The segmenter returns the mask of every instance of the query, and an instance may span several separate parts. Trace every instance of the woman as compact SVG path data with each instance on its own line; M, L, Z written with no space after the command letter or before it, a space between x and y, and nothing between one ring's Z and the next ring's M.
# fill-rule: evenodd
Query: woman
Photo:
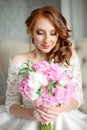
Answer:
M76 129L79 130L87 130L87 116L79 111L80 110L77 110L82 103L83 101L83 95L82 88L81 75L78 57L75 52L70 41L68 40L70 31L67 27L67 23L65 19L62 15L61 13L51 6L45 6L32 11L31 15L27 18L25 22L27 27L27 32L32 42L35 47L35 49L29 52L23 53L24 54L19 54L11 58L10 61L8 71L7 87L6 96L6 111L5 108L1 108L2 113L1 111L0 115L2 120L2 123L0 120L0 130L32 130L38 130L39 124L39 122L46 120L47 121L52 121L54 122L53 129L56 130L65 130L63 129L70 130ZM60 65L64 64L65 70L70 76L72 76L73 81L76 85L75 92L75 97L71 100L69 104L66 104L58 105L54 107L50 107L49 109L42 106L38 108L34 108L32 103L28 101L22 96L22 99L23 105L21 105L20 96L18 88L20 80L19 79L18 74L19 70L23 67L23 63L28 60L32 63L45 60L49 62L50 61L52 60L53 58L55 63L59 63Z

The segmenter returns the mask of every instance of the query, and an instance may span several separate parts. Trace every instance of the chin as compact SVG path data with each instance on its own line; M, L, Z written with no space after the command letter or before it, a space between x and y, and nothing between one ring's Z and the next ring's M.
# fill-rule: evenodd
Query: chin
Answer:
M45 53L49 53L53 48L50 48L46 49L41 49L41 51Z
M44 49L46 50L40 50L44 53L48 53L53 49Z

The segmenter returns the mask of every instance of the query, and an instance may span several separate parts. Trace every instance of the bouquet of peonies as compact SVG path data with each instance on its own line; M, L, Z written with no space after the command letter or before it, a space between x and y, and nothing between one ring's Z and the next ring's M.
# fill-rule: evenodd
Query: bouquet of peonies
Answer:
M24 63L27 65L25 67L20 70L18 74L24 77L22 79L19 86L19 90L25 97L27 99L33 103L33 104L37 106L44 105L45 107L49 107L64 103L69 103L69 102L73 96L74 98L75 87L70 76L66 73L61 65L57 63L49 63L46 61L42 61L35 63L31 64L28 62ZM42 122L41 121L40 130L51 130L52 128L52 126L50 122L48 122L45 124Z

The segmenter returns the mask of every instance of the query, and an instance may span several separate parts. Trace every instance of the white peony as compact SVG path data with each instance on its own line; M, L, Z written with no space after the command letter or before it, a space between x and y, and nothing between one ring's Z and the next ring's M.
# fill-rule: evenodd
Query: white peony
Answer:
M67 85L66 84L66 80L64 79L62 79L58 82L63 86Z
M36 92L37 91L32 90L30 96L32 100L37 100L39 96Z
M41 86L45 86L49 83L48 82L46 78L43 74L44 73L38 72L30 72L29 74L29 78L28 83L29 87L36 90L40 88Z

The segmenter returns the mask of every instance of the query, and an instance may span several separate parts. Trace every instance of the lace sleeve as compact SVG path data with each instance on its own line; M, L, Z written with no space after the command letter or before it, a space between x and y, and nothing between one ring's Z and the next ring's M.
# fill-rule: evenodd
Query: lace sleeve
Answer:
M12 104L20 104L20 96L18 88L19 83L18 78L18 65L12 62L12 61L11 59L9 64L8 71L8 75L7 82L6 97L6 108L9 113L9 109Z
M78 107L83 103L83 96L82 83L82 79L80 65L78 56L76 53L76 57L71 59L70 63L71 65L68 70L68 71L71 70L70 73L72 75L72 79L74 83L76 88L75 89L75 100L76 98L79 104Z

